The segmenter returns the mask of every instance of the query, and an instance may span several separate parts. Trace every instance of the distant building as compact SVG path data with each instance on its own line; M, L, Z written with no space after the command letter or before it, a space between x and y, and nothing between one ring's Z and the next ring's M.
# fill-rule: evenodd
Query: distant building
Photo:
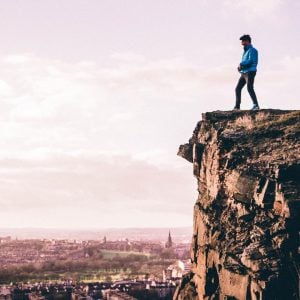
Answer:
M169 280L179 278L183 278L181 277L191 271L191 261L189 260L181 261L183 260L177 260L174 264L170 265L167 269L163 270L163 280Z
M5 237L0 237L0 241L1 245L3 243L11 242L12 240L13 239L9 236Z
M165 245L166 248L171 248L173 245L172 238L171 237L170 230L169 233L168 239Z

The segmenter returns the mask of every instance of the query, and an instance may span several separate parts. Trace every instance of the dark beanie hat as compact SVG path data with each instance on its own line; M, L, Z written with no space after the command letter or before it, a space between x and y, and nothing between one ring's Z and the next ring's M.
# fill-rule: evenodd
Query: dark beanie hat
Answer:
M239 38L241 39L239 40L245 41L246 40L250 42L251 44L251 39L250 35L246 34L245 34Z

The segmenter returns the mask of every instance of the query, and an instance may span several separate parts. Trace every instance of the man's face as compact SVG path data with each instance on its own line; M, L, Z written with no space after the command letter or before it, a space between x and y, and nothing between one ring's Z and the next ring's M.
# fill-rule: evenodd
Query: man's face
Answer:
M242 40L241 43L242 46L246 46L250 44L251 43L247 40Z

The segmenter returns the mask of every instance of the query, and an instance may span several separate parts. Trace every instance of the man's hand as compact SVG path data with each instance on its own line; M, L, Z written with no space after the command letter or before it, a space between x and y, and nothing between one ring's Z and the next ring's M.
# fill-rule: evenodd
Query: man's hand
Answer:
M241 69L241 65L238 65L237 70L240 71L241 71L242 67Z

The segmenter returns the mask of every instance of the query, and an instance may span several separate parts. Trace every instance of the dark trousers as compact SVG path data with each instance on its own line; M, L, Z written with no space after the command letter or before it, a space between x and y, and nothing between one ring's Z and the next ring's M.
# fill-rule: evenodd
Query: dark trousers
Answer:
M254 80L256 73L256 71L249 71L251 72L243 73L242 73L240 78L235 89L236 99L236 103L235 107L240 108L241 100L241 92L246 83L247 85L247 89L250 96L253 102L253 104L258 105L257 97L256 96L253 85L254 85Z

